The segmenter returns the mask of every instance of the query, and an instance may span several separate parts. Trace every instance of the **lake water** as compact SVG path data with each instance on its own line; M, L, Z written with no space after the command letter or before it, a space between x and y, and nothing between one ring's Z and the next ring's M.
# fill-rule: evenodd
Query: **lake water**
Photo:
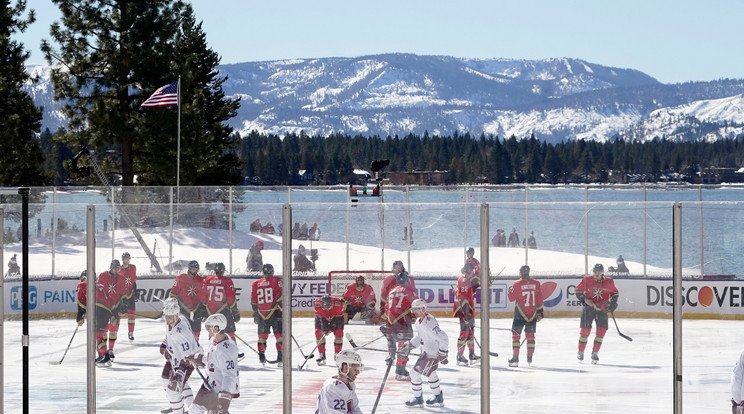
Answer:
M203 187L181 190L202 193L205 201L177 206L168 204L170 188L146 189L138 187L124 191L136 191L137 204L129 210L138 226L169 225L171 213L181 218L173 220L184 225L219 226L208 213L233 217L232 229L247 232L251 222L258 218L263 225L270 221L278 229L284 204L292 204L292 222L320 225L321 240L378 246L398 250L480 246L481 205L488 204L488 242L500 228L508 235L516 228L521 244L525 235L533 231L538 248L607 257L623 256L625 260L666 268L672 268L672 206L676 201L682 204L683 267L702 269L703 274L738 274L743 264L744 233L740 228L744 218L744 186L660 186L558 186L412 187L385 186L382 197L357 197L353 202L345 186L317 188L307 187L235 187L231 189ZM111 226L111 215L120 215L101 192L68 187L62 190L46 191L46 202L31 219L31 235L47 233L54 218L63 218L69 228L85 229L85 205L96 205L98 231ZM5 228L17 229L17 216L6 213ZM404 228L410 222L413 230L413 244L404 241ZM5 204L7 210L14 212L18 204Z

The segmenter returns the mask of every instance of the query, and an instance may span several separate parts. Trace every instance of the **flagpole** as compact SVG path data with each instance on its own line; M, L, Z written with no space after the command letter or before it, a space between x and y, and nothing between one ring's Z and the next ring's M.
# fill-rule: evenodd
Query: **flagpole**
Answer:
M180 186L180 120L181 114L180 99L181 95L180 93L181 87L180 82L181 78L179 77L177 86L178 114L177 139L177 191ZM180 189L178 192L180 196Z

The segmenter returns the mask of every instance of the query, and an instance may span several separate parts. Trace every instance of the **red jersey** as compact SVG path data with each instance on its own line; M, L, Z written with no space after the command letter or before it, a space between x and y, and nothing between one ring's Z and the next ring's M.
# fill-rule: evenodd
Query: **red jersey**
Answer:
M594 308L598 310L605 310L603 305L608 304L612 297L618 296L618 291L612 279L605 276L604 275L600 281L595 281L592 275L584 276L578 287L576 285L576 294L580 293L585 297L594 301Z
M87 281L81 281L77 286L77 302L76 300L77 305L84 309L86 309L87 303Z
M332 308L329 310L324 309L321 305L322 298L318 298L315 302L314 306L315 314L316 318L323 318L330 321L335 317L342 317L345 312L345 304L340 298L336 297L331 297L332 301Z
M113 313L116 313L124 288L124 278L115 274L113 274L109 271L103 271L98 277L97 285L98 284L102 285L105 295L96 294L96 302L97 306L101 306Z
M475 276L480 277L480 272L481 268L480 263L478 260L473 257L472 258L466 259L465 263L470 263L472 264L474 268L474 272Z
M193 313L199 307L203 293L204 287L204 279L198 274L194 277L190 277L189 273L184 273L177 276L171 289L170 297L174 297L177 298L180 308L188 313Z
M396 276L391 274L385 277L381 290L380 302L381 310L384 312L387 308L387 302L389 294L392 289L397 286L397 281ZM415 291L415 282L413 278L408 274L409 281L409 285L411 289Z
M122 297L128 299L132 297L133 293L134 286L136 281L136 266L130 263L127 268L121 267L119 273L119 277L123 277L124 280L123 283Z
M410 285L398 286L392 289L388 295L387 308L387 320L389 325L400 324L406 323L404 317L410 313L410 308L413 301L417 296L415 292Z
M252 283L251 302L253 308L264 320L269 319L276 310L282 311L281 307L283 286L282 279L278 277L272 276L266 278L258 279Z
M461 276L458 280L455 293L455 301L453 304L453 317L463 317L467 314L473 316L475 308L474 294L479 285L479 279L475 277L469 279L465 276Z
M515 302L515 316L518 312L526 322L532 322L536 316L538 311L543 308L543 299L540 282L534 279L524 280L520 279L513 284L509 289L508 294L509 301Z
M227 312L228 309L236 306L235 296L236 292L233 282L229 277L223 276L213 275L205 278L201 295L202 301L205 305L208 315Z
M373 289L369 284L365 284L362 290L357 289L356 283L352 283L347 286L346 291L343 296L344 299L350 306L367 308L373 310L376 302L376 297Z

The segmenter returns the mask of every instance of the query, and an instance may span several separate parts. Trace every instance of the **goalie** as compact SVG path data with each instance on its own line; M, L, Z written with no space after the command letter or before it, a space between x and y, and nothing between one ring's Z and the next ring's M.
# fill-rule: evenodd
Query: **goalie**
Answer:
M344 294L343 299L346 304L346 324L358 314L360 314L361 319L368 324L374 324L376 321L375 313L376 299L374 291L372 287L366 283L363 275L359 275L355 277L355 282L348 285Z

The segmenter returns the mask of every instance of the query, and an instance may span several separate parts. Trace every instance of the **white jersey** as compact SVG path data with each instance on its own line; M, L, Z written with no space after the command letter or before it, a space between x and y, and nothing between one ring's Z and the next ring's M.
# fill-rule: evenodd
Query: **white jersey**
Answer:
M744 401L744 351L740 354L739 359L734 368L731 378L731 396L732 400L738 404Z
M423 318L419 318L414 322L413 329L415 333L413 338L409 342L415 348L421 346L422 352L429 357L436 358L440 352L447 352L449 340L447 334L439 327L438 323L434 317L427 312Z
M216 344L211 340L206 358L207 380L215 392L227 392L233 394L233 397L237 397L240 392L238 365L238 348L234 341L227 335L225 339Z
M355 392L355 385L352 381L348 386L335 376L325 380L318 397L315 414L349 413L358 414L362 414L359 404L358 398Z
M198 341L194 335L190 325L184 316L179 314L178 321L173 328L166 324L166 334L164 343L167 347L167 351L171 356L171 364L175 370L188 355L198 355L203 354L203 350Z

